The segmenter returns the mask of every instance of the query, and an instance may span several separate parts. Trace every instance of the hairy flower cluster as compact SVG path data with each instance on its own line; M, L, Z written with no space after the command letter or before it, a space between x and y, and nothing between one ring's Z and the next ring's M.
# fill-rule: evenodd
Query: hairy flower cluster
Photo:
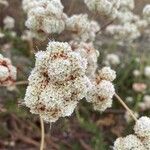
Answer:
M5 30L6 29L10 29L14 28L15 24L15 22L14 18L10 17L11 16L6 16L3 21L4 25Z
M69 18L67 18L66 23L66 29L72 32L73 36L73 39L79 41L87 42L94 41L96 36L96 34L100 29L100 27L96 21L91 21L88 19L88 15L86 14L80 14L78 15L74 15Z
M5 58L0 54L0 85L8 86L15 82L17 74L17 70L16 69L12 64L10 60L11 59Z
M143 101L138 104L139 108L143 111L149 110L150 108L150 95L146 95L143 97Z
M115 71L114 71L109 67L105 67L100 70L99 71L99 72L97 76L96 81L93 81L91 89L88 92L86 98L87 101L92 103L95 110L101 111L105 111L106 109L111 107L112 105L112 100L113 96L115 93L114 85L113 85L111 81L112 81L116 78L116 74Z
M123 138L119 138L115 141L114 146L114 150L150 150L150 118L146 117L140 117L142 118L138 119L134 127L135 134L131 135L129 135Z
M90 82L86 75L87 63L86 59L82 58L80 54L72 50L70 45L68 43L54 42L50 42L47 47L46 51L41 51L36 54L36 62L35 67L31 73L29 80L29 85L26 92L25 99L25 103L27 107L29 107L32 113L39 114L41 115L43 119L49 122L54 122L61 117L70 116L74 110L77 105L78 101L85 97L87 92L90 85Z
M133 13L134 5L135 7L134 0L120 0L119 4L119 8L117 9L116 18L115 16L116 21L115 24L113 24L109 25L106 29L106 33L114 36L117 41L118 39L118 42L133 42L133 41L141 36L141 33L146 32L149 23L148 18L146 14L148 14L148 7L146 8L145 6L146 13L144 13L145 12L143 8L143 14L144 17L142 17L138 15Z
M135 77L139 77L141 74L140 70L135 69L134 71L133 69L133 76Z
M144 18L149 22L150 25L150 4L147 4L143 9L143 14Z
M134 135L129 135L124 138L119 138L115 141L114 146L114 150L145 150L145 149L142 143L139 138L138 138Z
M136 15L131 11L127 9L123 9L121 10L117 13L117 17L116 17L118 22L121 24L128 23L132 23L137 21L140 20L139 16Z
M111 25L107 26L106 30L106 34L107 33L114 35L114 38L121 41L123 40L124 41L128 41L128 42L132 41L136 39L141 35L136 25L131 23L126 23L122 25Z
M105 58L104 64L110 66L112 65L113 66L119 65L120 64L120 60L119 56L113 53L108 54L106 56L106 60Z
M120 6L120 0L110 0L112 1L108 0L84 0L85 3L89 9L89 10L93 11L97 13L106 15L112 18L115 18L118 11L117 10Z
M42 0L32 0L33 1L29 0L23 0L22 3L23 10L27 13L32 9L32 8L37 7L39 6L39 2L41 1L42 3Z
M120 9L126 8L132 10L134 9L135 5L134 0L120 0Z
M88 43L82 42L79 43L75 41L71 41L70 43L73 50L76 52L80 53L81 57L86 59L87 61L87 65L86 74L90 79L95 78L95 73L97 69L97 59L99 55L99 54L98 50L95 49L92 43Z
M1 0L0 3L1 4L5 6L9 6L9 4L7 0Z
M146 66L144 69L144 73L145 77L150 78L150 66Z
M144 137L142 138L146 137L150 137L150 118L146 117L140 117L142 118L138 119L134 127L135 134L139 137Z
M31 1L27 0L24 0L23 3L23 7L26 12L27 12L28 16L25 25L34 32L37 33L44 33L48 34L53 33L60 33L64 30L65 26L65 20L67 17L63 12L63 8L64 8L60 1L61 0L35 0Z

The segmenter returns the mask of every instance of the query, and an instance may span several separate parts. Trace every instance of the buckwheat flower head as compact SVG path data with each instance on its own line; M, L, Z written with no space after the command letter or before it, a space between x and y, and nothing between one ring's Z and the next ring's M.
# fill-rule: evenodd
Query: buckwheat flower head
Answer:
M150 78L150 66L146 66L144 69L144 75L148 78Z
M29 77L29 85L26 92L25 99L25 103L27 107L29 107L31 112L35 114L40 114L42 118L46 121L50 122L54 122L61 117L70 116L73 112L79 101L80 100L85 97L87 92L91 85L90 80L87 78L86 73L87 62L85 58L81 58L80 54L72 50L71 46L67 43L59 42L49 42L48 47L47 45L46 51L41 51L36 54L36 60L35 67L31 73Z
M93 21L91 21L88 19L88 15L86 14L80 14L78 15L74 15L67 19L66 22L66 30L70 31L74 34L73 35L74 40L86 42L94 41L96 36L96 31L97 33L100 29L100 27L97 22Z
M117 13L117 9L119 8L120 4L120 0L112 0L114 1L106 0L98 0L100 1L94 0L84 0L85 3L89 9L90 10L96 12L98 12L100 14L104 13L103 14L108 16L112 18L115 18Z
M131 42L139 37L140 37L141 33L140 35L140 31L139 31L137 26L133 23L126 23L122 25L111 25L107 26L106 30L106 34L107 33L115 36L113 37L118 40L127 42Z
M146 150L150 150L150 137L145 137L147 138L144 138L142 142L144 146L146 149Z
M116 77L116 72L109 67L103 67L100 71L99 69L99 74L98 74L101 79L104 80L113 81Z
M9 7L9 4L7 0L1 0L0 3L1 4L7 7L8 5Z
M25 30L22 35L21 38L23 41L28 41L32 40L33 36L34 37L33 33L29 30Z
M141 74L140 70L137 70L137 69L133 71L134 78L135 77L139 77Z
M11 16L6 16L3 21L4 25L5 30L6 29L10 29L14 28L15 24L15 22L14 18L10 17Z
M120 63L120 59L118 55L111 53L109 54L107 54L106 57L105 64L108 65L119 65Z
M127 23L137 22L135 21L139 20L139 16L136 15L131 11L127 9L120 9L122 10L118 11L117 16L116 18L119 23L122 24L126 23L129 22Z
M120 0L120 8L129 8L127 9L133 10L135 6L134 0Z
M115 90L113 84L109 81L104 80L100 81L100 83L93 83L92 87L88 92L86 96L86 99L87 101L92 103L95 110L103 111L107 108L110 108L112 104L112 98L115 93Z
M102 98L110 98L110 100L113 96L115 92L113 84L109 81L103 80L97 85L97 88L98 96L99 94L100 98L104 99Z
M150 23L150 4L147 4L143 9L143 15L146 20Z
M127 98L126 96L126 101L130 103L132 103L134 101L133 97L129 96Z
M147 85L144 83L133 83L132 87L135 92L143 92L147 89Z
M25 24L29 29L37 33L44 33L48 34L53 33L60 33L64 30L65 26L65 20L67 17L63 12L63 8L64 8L60 1L61 0L37 0L39 1L35 1L36 5L36 8L35 6L30 8L28 12L27 11L28 16L26 21Z
M31 0L33 1L29 0L23 0L22 3L23 10L27 13L29 11L33 8L39 6L39 1L43 2L41 1L43 0Z
M135 23L139 30L142 30L148 27L148 24L147 20L143 19L140 19L135 22Z
M139 109L143 111L145 111L147 108L146 104L143 102L139 102L138 105Z
M4 85L8 86L15 82L16 78L17 71L16 70L16 69L12 64L10 60L11 59L5 58L0 54L0 85Z
M114 144L114 146L113 150L145 150L145 148L140 139L134 135L129 135L123 138L122 137L117 139Z
M150 109L150 95L146 95L143 97L143 101L146 107L146 109Z
M108 108L111 108L112 106L113 100L108 98L108 99L103 100L105 101L97 102L93 103L93 106L94 110L100 111L103 112Z
M145 116L140 118L139 118L136 123L134 127L135 134L140 137L150 137L150 118Z
M95 49L92 43L88 43L82 42L79 43L75 41L71 41L70 43L73 50L73 51L78 52L81 56L81 57L86 59L87 60L87 64L86 75L90 78L91 78L95 77L95 73L97 68L97 59L99 55L98 50Z
M2 39L5 35L5 34L0 31L0 39Z

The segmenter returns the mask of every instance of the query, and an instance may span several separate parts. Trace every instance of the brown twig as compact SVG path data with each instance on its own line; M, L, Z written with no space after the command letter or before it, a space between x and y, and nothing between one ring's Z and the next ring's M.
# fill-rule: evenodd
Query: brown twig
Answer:
M19 81L15 82L9 86L17 85L15 86L20 85L27 85L28 83L28 81ZM0 87L7 87L9 85L0 85Z
M117 99L122 105L129 113L136 122L137 120L137 119L135 115L134 115L132 111L124 102L115 92L115 96Z
M45 135L44 126L44 122L41 116L40 117L41 130L41 139L40 150L44 150L44 145Z
M14 84L17 85L27 85L28 83L28 81L18 81Z
M74 5L75 0L72 0L69 8L67 14L71 14L69 13L71 12Z

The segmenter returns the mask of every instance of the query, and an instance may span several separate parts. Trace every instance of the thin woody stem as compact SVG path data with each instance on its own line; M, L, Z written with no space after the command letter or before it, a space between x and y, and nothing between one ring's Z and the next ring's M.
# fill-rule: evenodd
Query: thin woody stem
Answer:
M40 150L44 150L44 141L45 137L44 124L42 117L40 115L40 119L41 129L41 137Z
M16 85L27 85L28 83L28 81L18 81L14 83L13 82L12 86L14 85L18 86ZM0 87L7 87L7 85L0 85Z
M17 85L24 85L28 84L28 81L19 81L13 84Z
M67 14L70 14L73 8L75 0L72 0L68 11Z
M136 122L137 120L137 119L135 115L134 115L132 111L124 102L115 92L115 96L117 99L122 105L129 113Z

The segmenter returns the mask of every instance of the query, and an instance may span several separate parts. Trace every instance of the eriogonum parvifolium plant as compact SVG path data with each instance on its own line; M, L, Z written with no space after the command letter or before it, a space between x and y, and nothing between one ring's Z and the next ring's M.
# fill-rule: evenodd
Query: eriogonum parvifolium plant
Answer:
M84 45L73 49L70 44L62 42L49 42L46 51L41 51L36 54L36 60L35 67L31 73L29 80L29 85L26 92L25 100L25 104L30 108L32 113L39 114L47 121L51 122L55 122L57 120L61 117L70 116L73 112L79 101L85 97L87 97L87 101L93 103L95 109L103 112L106 108L111 107L112 102L112 98L115 92L113 84L111 83L116 77L116 73L108 67L104 67L98 74L93 75L93 72L95 72L95 60L89 59L86 55L90 54L89 50L94 52L90 52L93 53L97 51L90 45ZM87 71L93 67L94 71L90 70L90 72ZM94 58L96 59L97 55L95 54Z
M113 97L115 96L126 109L125 115L124 117L128 123L135 119L134 133L124 137L119 137L114 143L113 150L150 150L150 118L145 116L141 118L137 110L139 109L144 112L150 109L150 102L149 83L143 82L141 78L149 80L150 78L150 66L146 61L145 66L139 67L140 61L136 60L137 67L126 71L127 64L123 63L122 57L112 52L104 53L104 60L100 57L104 47L103 42L107 43L109 40L103 41L103 38L107 37L114 42L109 48L110 50L115 42L119 45L121 49L125 47L130 48L136 47L134 43L144 37L150 40L150 4L145 5L140 15L139 15L134 12L135 4L134 0L82 0L82 2L86 8L88 13L84 12L79 13L70 13L70 10L66 10L64 3L60 0L22 0L22 8L26 16L25 25L27 29L23 31L20 40L29 43L30 55L35 54L35 64L28 78L26 91L24 99L25 106L28 107L31 113L38 115L47 123L54 123L61 118L68 117L72 115L82 100L92 105L92 109L101 113L112 107L113 103ZM16 81L17 75L16 67L13 66L11 60L0 54L0 85L8 87L12 85L23 84ZM137 94L138 99L132 112L116 93L116 89L119 94L119 87L115 85L114 81L119 73L120 68L125 72L122 76L122 81L117 84L121 86L121 82L126 80L126 74L132 73L129 78L135 78L129 83L132 89L126 97L126 103L134 103L134 97L132 97L132 92ZM15 21L13 17L6 15L3 20L3 27L0 31L0 39L4 39L6 31L15 39L16 33L13 31L15 27ZM35 50L36 44L43 43L48 45L43 48L38 48ZM0 4L8 6L7 1L2 1ZM70 7L72 7L76 1L70 2ZM104 22L107 20L106 24L101 22L101 16ZM139 101L140 98L144 101Z
M11 60L9 58L5 58L4 56L0 54L0 85L4 85L9 86L11 85L16 81L17 71L16 67L12 65Z
M136 121L136 123L134 127L134 134L129 135L123 138L122 137L117 139L114 144L114 148L112 149L117 150L132 150L130 149L137 150L149 150L150 148L150 118L144 116L140 118Z

